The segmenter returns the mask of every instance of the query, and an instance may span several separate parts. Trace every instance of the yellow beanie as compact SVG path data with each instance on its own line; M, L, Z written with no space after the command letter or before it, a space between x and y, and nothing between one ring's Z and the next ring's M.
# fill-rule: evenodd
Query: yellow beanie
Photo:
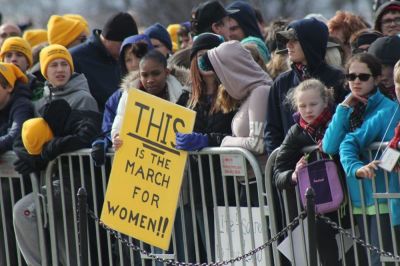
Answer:
M167 30L170 36L171 40L173 44L173 52L175 52L179 49L179 45L178 32L180 29L180 24L170 24L167 28Z
M17 51L22 53L27 59L29 65L29 69L32 65L32 60L33 62L32 55L32 49L30 45L27 41L20 37L11 37L6 39L1 47L0 52L0 57L2 62L4 62L4 58L6 53L10 51Z
M16 79L17 80L19 80L23 82L24 83L28 83L28 79L26 75L15 65L10 63L0 63L0 75L1 73L10 85L12 87L14 87Z
M60 16L56 15L50 16L47 26L48 34L48 38L49 44L58 44L62 45L66 47L76 39L81 33L85 31L85 27L83 25L80 21Z
M37 45L48 41L47 36L47 31L44 29L33 29L29 30L26 30L23 35L23 39L25 39L29 44L30 42L31 47L33 47Z
M71 73L75 72L74 71L74 67L73 62L71 55L67 49L63 46L58 44L54 44L46 47L41 50L40 55L40 67L42 75L47 79L47 68L50 62L56 59L65 59L69 64L71 69Z
M89 25L87 20L82 16L78 14L65 14L63 17L71 19L76 20L82 23L85 29L86 34L89 35L90 33Z
M32 155L39 155L42 151L43 145L49 141L53 138L53 133L47 122L43 118L34 118L26 120L23 124L21 134L23 144L28 153Z

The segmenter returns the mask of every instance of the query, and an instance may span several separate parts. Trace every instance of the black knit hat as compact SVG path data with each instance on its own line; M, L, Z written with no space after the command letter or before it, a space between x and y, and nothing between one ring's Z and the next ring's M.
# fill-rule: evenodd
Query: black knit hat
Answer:
M394 66L396 63L400 58L400 38L396 35L394 36L388 36L379 38L373 42L370 46L368 50L368 53L373 55L379 59L380 59L381 63L387 65Z
M217 47L222 43L224 42L224 40L222 36L216 34L210 33L203 33L197 36L196 36L193 42L193 44L191 48L190 57L190 61L191 61L198 51L205 49L211 49Z
M108 40L121 42L127 37L138 34L138 29L135 21L132 16L128 13L120 12L111 17L106 23L101 33L104 38Z

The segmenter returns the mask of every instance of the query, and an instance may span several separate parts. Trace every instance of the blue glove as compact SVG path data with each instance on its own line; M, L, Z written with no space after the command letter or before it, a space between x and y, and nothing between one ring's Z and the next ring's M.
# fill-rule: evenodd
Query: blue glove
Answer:
M94 164L97 168L98 167L102 166L105 162L105 156L107 148L107 144L105 139L98 139L92 143L92 147L91 156L94 162Z
M194 132L190 134L186 134L177 132L176 135L176 144L175 148L178 149L190 151L196 151L208 146L208 136L203 134Z

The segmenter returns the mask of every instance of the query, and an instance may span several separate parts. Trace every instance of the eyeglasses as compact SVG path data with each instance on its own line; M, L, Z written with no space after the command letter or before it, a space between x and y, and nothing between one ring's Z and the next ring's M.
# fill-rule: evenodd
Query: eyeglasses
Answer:
M357 79L355 78L359 78L360 81L364 81L364 82L369 80L372 75L367 73L359 73L361 74L349 73L351 74L346 74L346 79L349 81L353 81Z
M400 25L400 17L395 17L397 18L390 19L386 19L382 20L382 25L384 26L388 26L392 24L393 22L396 25Z

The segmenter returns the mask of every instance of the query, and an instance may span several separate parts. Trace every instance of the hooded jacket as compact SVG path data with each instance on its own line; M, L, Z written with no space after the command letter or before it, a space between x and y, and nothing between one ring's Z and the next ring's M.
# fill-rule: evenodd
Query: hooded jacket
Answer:
M130 89L139 88L140 84L139 73L137 72L130 72L124 79L121 86L123 91L118 105L116 115L113 122L111 130L111 138L113 139L116 134L119 133L122 127L123 120L125 113L126 106L128 97L128 92ZM169 102L176 103L181 95L184 88L178 80L173 76L169 74L166 81L169 99Z
M400 1L387 1L387 2L381 5L378 9L375 14L374 29L380 32L382 32L382 28L381 21L383 14L386 13L386 9L390 6L395 6L399 8L400 11Z
M321 81L329 88L333 88L334 92L335 103L340 103L348 92L344 88L344 84L345 76L343 71L327 64L324 60L328 38L328 28L324 23L313 18L295 21L289 24L288 28L294 28L305 56L310 76ZM267 153L269 154L281 144L290 127L294 124L293 115L294 111L285 101L288 91L298 85L302 80L301 75L293 64L291 70L283 73L278 76L272 85L267 108L267 123L265 131L265 138Z
M92 35L88 38L86 42L74 47L70 50L74 63L75 72L85 74L89 85L90 92L98 103L98 107L102 113L103 111L105 103L111 95L119 86L121 79L121 72L120 65L117 60L114 59L103 45L100 38L101 30L94 30Z
M59 89L54 88L47 82L45 83L44 94L42 99L38 100L35 104L36 110L38 110L47 103L51 101L51 100L62 99L66 100L73 110L88 110L98 112L98 107L96 101L90 93L87 80L83 74L73 73L71 78L63 88Z
M228 136L223 139L221 146L232 146L245 148L257 154L262 154L264 150L263 136L266 117L265 108L268 102L269 91L272 80L253 59L249 51L242 47L239 41L230 41L222 44L218 47L208 51L208 56L217 76L230 96L237 100L241 101L241 106L232 121L232 132L233 136Z
M243 31L246 36L247 37L251 36L259 38L264 41L264 38L261 32L257 23L256 15L254 9L247 3L243 1L236 1L227 6L228 11L229 10L238 10L240 11L229 15L231 18L235 19Z
M33 106L31 102L32 93L26 85L17 81L8 103L0 112L0 154L12 149L13 141L20 136L23 123L27 120L34 117L34 110Z

